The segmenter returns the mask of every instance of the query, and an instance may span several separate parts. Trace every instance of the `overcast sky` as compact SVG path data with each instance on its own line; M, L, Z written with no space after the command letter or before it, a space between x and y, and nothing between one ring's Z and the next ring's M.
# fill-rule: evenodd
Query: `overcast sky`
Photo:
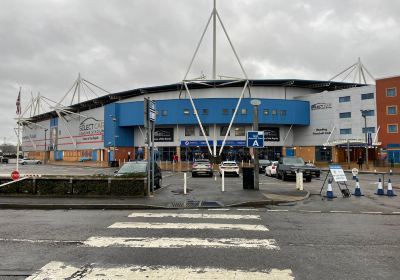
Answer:
M178 82L182 80L192 55L212 9L212 0L19 0L1 0L0 15L0 89L1 93L0 118L0 133L1 143L6 136L8 142L15 142L15 103L19 88L22 87L22 108L26 106L31 94L40 94L58 101L71 86L79 73L88 80L112 92L117 92L143 86L152 86ZM218 0L217 7L249 78L260 79L289 78L327 80L357 61L358 56L376 78L400 74L400 24L398 14L400 10L400 0L316 0L312 1L240 0ZM240 76L240 69L220 28L218 28L218 56L217 71L219 75ZM211 28L209 30L188 77L198 77L203 73L211 79L212 61Z

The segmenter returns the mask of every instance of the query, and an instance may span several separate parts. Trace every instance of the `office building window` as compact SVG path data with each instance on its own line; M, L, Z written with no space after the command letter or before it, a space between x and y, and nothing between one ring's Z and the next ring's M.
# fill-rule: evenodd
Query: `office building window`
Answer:
M204 131L207 137L208 135L209 137L209 126L203 126ZM202 132L200 126L199 128L200 132L200 136L204 136Z
M189 115L190 114L190 110L188 109L184 109L183 111L184 115Z
M280 116L286 116L287 111L285 110L280 110Z
M340 118L351 118L351 112L344 112L339 114Z
M269 109L264 109L263 112L264 115L267 116L269 115Z
M388 124L387 129L388 133L398 133L398 124Z
M277 114L277 110L275 109L274 108L271 112L272 116L276 116Z
M375 127L368 127L366 128L362 128L362 133L375 133Z
M208 115L208 111L209 113L208 109L202 109L202 112L201 110L202 115Z
M247 109L243 108L241 110L241 114L243 115L247 115Z
M374 99L374 93L364 93L366 94L361 94L361 100Z
M386 91L386 96L389 97L393 97L397 96L396 88L387 88Z
M166 110L161 110L161 115L164 116L168 116L168 111Z
M350 102L351 101L351 97L349 96L342 96L344 97L339 97L339 103Z
M340 129L340 134L352 134L352 129L350 128L346 128L344 129Z
M228 115L229 114L229 110L225 108L222 110L223 115Z
M245 136L245 127L241 126L242 127L236 127L235 130L235 136Z
M397 106L387 106L387 115L396 115L397 113Z
M363 113L363 115L368 116L375 116L375 111L373 110L364 110Z
M185 129L185 136L195 136L195 127L193 126L186 126Z
M225 136L228 130L228 126L222 126L220 129L220 136ZM230 135L230 131L228 135L229 137Z

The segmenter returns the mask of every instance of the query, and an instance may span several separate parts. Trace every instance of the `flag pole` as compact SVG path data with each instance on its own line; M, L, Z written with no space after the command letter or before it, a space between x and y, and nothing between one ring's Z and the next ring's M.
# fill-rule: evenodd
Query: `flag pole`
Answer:
M20 106L21 98L21 88L20 86L19 94L17 100L17 113L18 117L17 122L17 155L16 166L16 170L19 171L19 158L20 140L20 127L21 109L21 104Z

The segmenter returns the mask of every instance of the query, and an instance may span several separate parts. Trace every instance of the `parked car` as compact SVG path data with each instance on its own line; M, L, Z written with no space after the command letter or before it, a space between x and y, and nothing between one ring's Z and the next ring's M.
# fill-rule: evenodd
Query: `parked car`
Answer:
M206 176L212 177L213 175L213 170L212 165L208 159L199 159L194 162L192 166L192 177L195 177L199 175L208 175Z
M276 170L278 163L278 161L272 161L265 169L265 175L268 176L273 177L271 176L276 176Z
M289 178L295 178L296 176L296 169L300 169L303 170L303 178L305 178L307 182L311 182L312 176L308 166L306 166L304 160L300 157L283 157L279 159L277 168L276 172L277 178L280 178L285 181Z
M151 168L152 167L148 168L148 162L146 161L132 161L130 162L126 162L115 174L116 177L147 177L148 172L151 172ZM155 187L159 188L161 187L162 175L160 167L155 163L154 162L155 167L154 174Z
M316 167L313 163L306 163L306 167L307 165L310 169L311 174L317 178L321 177L320 176L321 171L320 168Z
M21 159L20 158L18 163L22 165L35 164L42 164L42 162L40 160L25 158Z
M262 159L260 159L259 162L259 172L262 173L260 172L265 172L265 168L272 162L270 160Z
M229 175L239 176L239 168L238 164L234 161L223 161L219 166L219 172L221 177L222 175L222 170L224 171L224 175Z

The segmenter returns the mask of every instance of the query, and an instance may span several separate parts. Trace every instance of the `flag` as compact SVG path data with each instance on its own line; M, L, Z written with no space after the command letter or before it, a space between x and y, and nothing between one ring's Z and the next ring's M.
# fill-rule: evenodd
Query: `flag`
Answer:
M19 115L21 114L21 87L17 98L16 105L17 109L16 110L16 114Z

